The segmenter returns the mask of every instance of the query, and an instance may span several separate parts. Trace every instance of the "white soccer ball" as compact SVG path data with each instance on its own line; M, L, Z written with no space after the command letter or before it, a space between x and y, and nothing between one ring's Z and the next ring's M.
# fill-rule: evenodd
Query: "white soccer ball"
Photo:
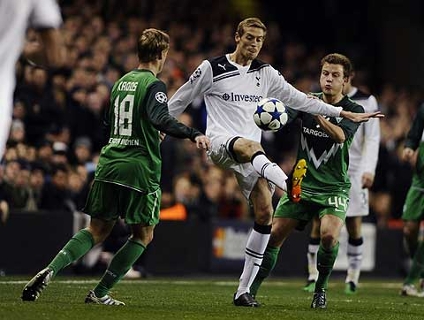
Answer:
M257 105L256 111L253 116L254 121L258 127L265 131L270 131L275 132L279 130L287 123L288 119L288 115L285 106L279 99L273 98L262 98Z

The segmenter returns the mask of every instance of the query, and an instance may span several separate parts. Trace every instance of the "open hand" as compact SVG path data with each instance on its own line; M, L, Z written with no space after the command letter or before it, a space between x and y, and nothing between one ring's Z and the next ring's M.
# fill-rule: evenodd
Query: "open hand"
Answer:
M383 118L386 116L379 111L366 113L356 113L348 111L342 110L340 114L340 116L348 119L354 122L367 122L369 119L374 118Z
M210 140L207 136L203 135L200 135L196 137L195 140L197 148L202 149L206 149L207 152L210 148Z

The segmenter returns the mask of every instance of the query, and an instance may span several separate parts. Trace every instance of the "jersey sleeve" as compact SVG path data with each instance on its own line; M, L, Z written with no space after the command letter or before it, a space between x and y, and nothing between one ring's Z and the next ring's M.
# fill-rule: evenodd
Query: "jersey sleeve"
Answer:
M336 117L340 116L342 109L341 107L336 107L326 103L321 100L309 97L304 93L294 87L285 80L281 73L270 66L269 75L271 82L269 95L279 99L288 106L293 109L317 115Z
M30 16L30 26L34 28L40 29L47 28L58 28L62 23L62 17L60 12L60 8L55 0L32 0L33 5L33 9Z
M374 174L377 166L379 150L380 142L380 120L377 118L373 118L368 121L361 124L363 126L364 134L364 146L362 159L364 160L364 172L368 172ZM379 109L377 101L375 97L372 94L367 101L367 108L365 111L373 112Z
M212 77L213 79L212 69L210 63L205 59L193 73L187 82L179 88L171 98L168 105L170 114L175 117L179 116L195 98L207 92L212 86Z
M201 132L193 128L188 127L169 114L167 102L166 87L162 81L155 81L148 89L145 99L145 106L146 114L149 120L156 129L169 135L178 138L188 138L193 141L194 141L196 137L202 134Z
M424 102L420 107L414 119L411 127L406 137L405 146L414 150L416 150L420 144L423 133L424 125Z

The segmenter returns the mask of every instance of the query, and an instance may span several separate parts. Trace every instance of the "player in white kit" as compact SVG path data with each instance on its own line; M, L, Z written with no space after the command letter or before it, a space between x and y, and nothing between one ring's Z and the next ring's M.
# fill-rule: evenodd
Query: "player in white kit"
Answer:
M361 230L362 222L362 217L369 215L369 189L373 184L378 158L380 138L380 128L379 119L377 118L361 124L354 136L352 144L349 150L349 165L348 174L351 181L351 187L349 195L350 200L345 222L348 235L348 244L347 248L348 266L347 275L345 281L345 293L350 294L356 293L361 269L363 254L363 239ZM319 219L314 219L311 230L307 254L308 266L308 276L307 283L303 290L310 292L314 292L315 282L318 275L317 266L317 253L320 241L319 226ZM378 110L378 104L376 98L372 95L365 93L352 85L353 73L344 89L344 93L357 103L364 107L365 112L373 112Z
M9 135L9 131L12 118L13 100L13 95L15 87L15 65L22 53L34 63L38 64L47 62L49 65L58 66L62 63L63 59L60 43L60 37L58 29L62 23L62 19L59 7L55 0L0 0L0 7L0 116L0 161L3 156L7 140ZM42 42L41 44L26 44L26 32L29 26L38 31Z
M277 98L291 108L315 114L321 114L336 117L346 117L356 122L366 121L371 117L380 116L376 113L370 114L348 112L308 96L290 85L278 71L268 64L257 59L265 39L267 28L258 18L247 18L239 23L235 36L236 48L234 52L203 61L184 85L180 87L168 103L170 113L175 116L180 115L196 97L203 96L206 105L207 117L206 135L211 139L211 149L208 153L209 159L222 168L232 170L244 195L251 203L254 213L254 226L248 238L245 253L245 263L233 301L236 306L244 306L255 307L259 305L248 291L259 269L270 235L273 210L272 197L274 185L288 192L293 201L299 200L300 194L291 193L292 188L287 186L286 179L289 184L300 184L306 168L296 164L293 174L293 178L289 179L279 166L268 159L260 143L262 131L254 124L253 115L257 104L262 98L269 97Z

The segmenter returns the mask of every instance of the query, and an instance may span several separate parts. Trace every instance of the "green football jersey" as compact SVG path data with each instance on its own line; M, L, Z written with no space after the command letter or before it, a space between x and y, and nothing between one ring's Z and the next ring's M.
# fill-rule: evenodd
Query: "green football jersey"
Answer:
M168 114L166 87L151 71L136 69L126 74L113 85L110 100L110 106L106 118L110 128L110 136L108 144L102 148L95 174L95 180L113 183L128 187L138 191L148 193L153 192L159 188L161 173L160 139L159 130L178 138L189 138L193 141L200 132L192 128L187 127Z
M408 147L414 150L418 149L418 153L416 163L414 169L412 182L411 187L413 188L424 189L424 133L424 104L421 104L411 126L410 130L408 132L405 143L405 147Z
M411 188L417 188L421 190L422 191L424 191L424 142L421 142L418 148L418 153L416 163L414 168L413 169L413 175L412 179Z
M300 143L298 147L297 160L301 159L305 159L308 167L306 175L302 183L302 193L311 195L322 194L344 193L348 194L350 186L350 181L347 173L349 164L349 154L348 150L352 142L354 134L359 126L359 123L355 123L347 119L340 117L326 117L330 122L341 127L344 132L346 138L343 143L337 143L322 129L315 119L314 115L289 109L289 113L291 120L297 117L301 118L301 123ZM364 112L363 107L359 105L346 96L336 104L347 111L358 112ZM315 95L322 99L322 93Z

